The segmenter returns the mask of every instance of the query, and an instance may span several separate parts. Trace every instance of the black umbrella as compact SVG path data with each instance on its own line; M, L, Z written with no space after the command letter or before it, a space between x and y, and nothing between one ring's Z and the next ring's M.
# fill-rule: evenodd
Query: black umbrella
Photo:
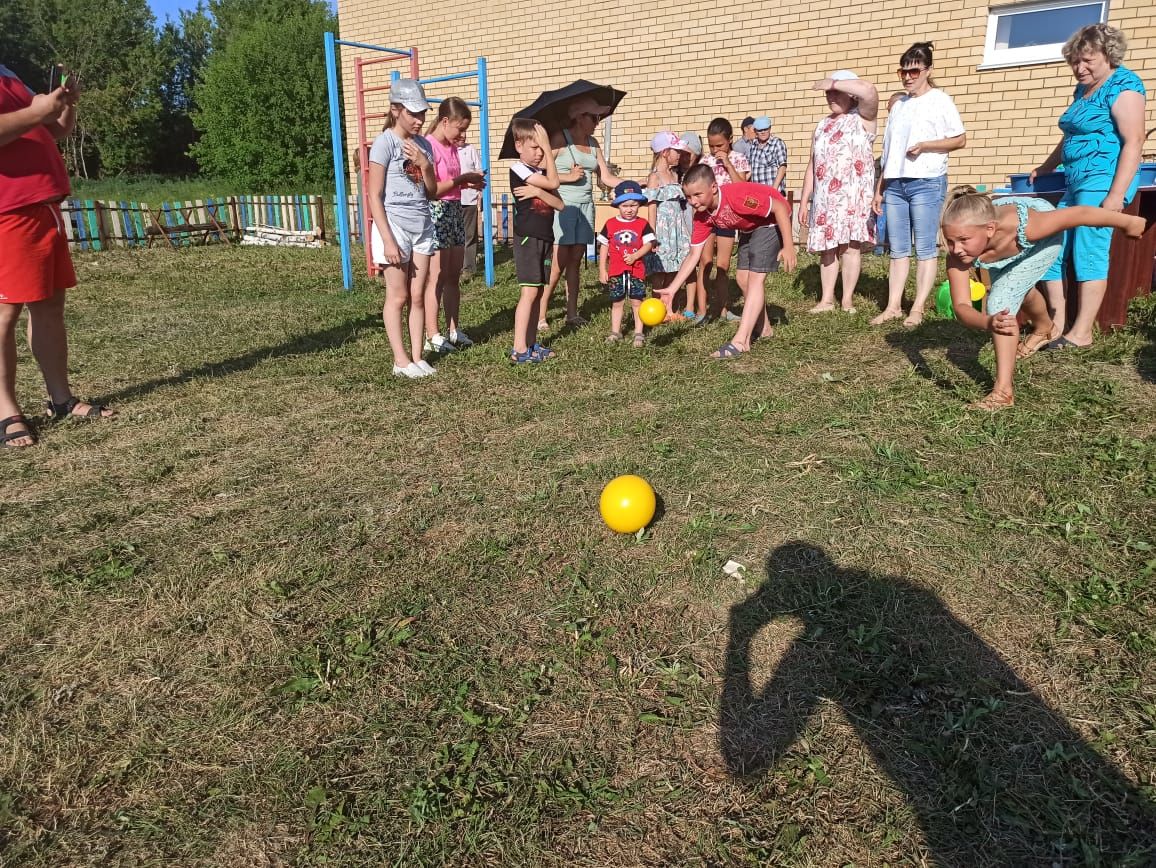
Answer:
M562 88L542 92L534 102L521 111L516 113L514 117L527 117L536 119L550 132L566 127L568 119L566 108L569 102L580 96L590 96L600 104L609 106L611 114L625 96L626 92L607 86L580 79ZM508 126L498 159L517 159L512 129Z

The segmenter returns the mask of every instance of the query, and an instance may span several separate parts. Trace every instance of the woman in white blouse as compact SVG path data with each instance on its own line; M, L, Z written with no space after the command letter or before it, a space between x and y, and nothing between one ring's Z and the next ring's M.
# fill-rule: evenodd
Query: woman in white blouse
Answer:
M937 238L939 221L947 189L948 154L965 146L966 138L961 118L950 96L932 85L932 43L915 43L901 57L897 71L906 92L889 112L884 137L882 168L873 205L876 215L885 214L890 251L889 288L887 307L870 322L875 325L903 316L902 301L909 270L913 236L916 259L916 297L904 325L914 326L920 323L933 286L938 264Z

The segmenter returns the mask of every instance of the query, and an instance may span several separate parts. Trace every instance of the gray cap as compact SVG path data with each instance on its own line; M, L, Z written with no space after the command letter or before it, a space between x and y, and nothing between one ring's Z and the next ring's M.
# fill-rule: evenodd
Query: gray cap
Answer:
M427 111L430 107L423 88L419 82L413 79L400 78L392 81L389 93L390 104L400 104L408 111L414 114Z
M693 132L685 132L679 137L691 153L701 156L703 152L702 140L698 134Z

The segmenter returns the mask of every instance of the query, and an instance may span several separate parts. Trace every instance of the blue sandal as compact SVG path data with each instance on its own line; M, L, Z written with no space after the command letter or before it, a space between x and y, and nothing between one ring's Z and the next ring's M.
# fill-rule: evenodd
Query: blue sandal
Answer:
M1050 351L1070 349L1084 349L1088 347L1074 343L1065 336L1060 337L1047 343L1038 349L1046 351Z
M511 349L508 358L512 363L517 364L537 363L541 361L541 358L535 354L532 348L523 353L519 353L515 349Z
M741 355L744 351L739 349L731 342L726 342L717 350L718 356L712 355L711 358L717 360L728 359Z
M552 358L556 356L556 353L551 349L539 343L535 343L530 349L529 352L535 355L538 361L544 361Z

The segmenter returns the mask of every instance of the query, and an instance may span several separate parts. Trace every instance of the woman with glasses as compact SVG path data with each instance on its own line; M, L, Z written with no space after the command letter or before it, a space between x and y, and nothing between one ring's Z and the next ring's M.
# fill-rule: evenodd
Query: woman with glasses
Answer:
M1104 23L1082 27L1065 44L1062 52L1078 83L1071 104L1058 120L1063 136L1049 157L1030 174L1033 184L1037 174L1052 172L1063 162L1067 189L1059 207L1079 205L1097 206L1119 212L1135 197L1139 182L1138 170L1144 141L1145 87L1139 76L1122 65L1127 44L1123 32ZM1093 341L1093 326L1106 291L1112 229L1080 226L1065 233L1063 253L1047 274L1049 300L1055 309L1053 318L1062 326L1065 316L1061 279L1066 261L1072 260L1079 289L1079 309L1069 331L1046 344L1046 350L1088 346ZM1025 342L1020 352L1021 358L1045 347L1038 341L1033 345Z
M949 153L966 146L964 126L952 98L933 85L932 76L932 43L913 44L901 57L897 72L905 92L889 113L884 135L882 169L872 207L877 215L885 215L890 251L889 287L887 307L870 322L875 325L903 316L902 302L909 271L913 237L916 260L916 296L904 325L919 325L934 283L938 262L937 239L939 221L947 190L946 179Z
M544 289L540 304L542 320L539 324L539 331L546 328L545 316L550 296L564 273L567 285L566 306L566 323L577 327L586 323L578 314L579 267L588 245L595 240L595 215L593 195L593 173L597 172L603 184L613 189L621 180L609 170L598 143L592 136L601 121L611 113L611 106L599 104L593 95L583 95L573 100L567 107L568 127L550 135L555 161L561 183L558 192L564 207L554 218L555 253L549 285Z

